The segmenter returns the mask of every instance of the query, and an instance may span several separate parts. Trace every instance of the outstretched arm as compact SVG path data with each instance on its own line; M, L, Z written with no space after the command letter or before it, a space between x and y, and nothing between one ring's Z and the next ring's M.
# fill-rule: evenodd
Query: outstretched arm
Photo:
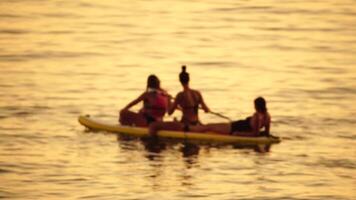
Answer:
M270 134L270 128L271 118L268 114L268 117L265 128L265 132L268 137Z
M203 97L199 91L200 101L200 103L202 107L202 109L206 112L210 112L210 110L207 106L203 98Z
M137 98L131 102L126 106L121 110L127 110L133 106L144 100L144 98L146 94L145 92L142 94Z

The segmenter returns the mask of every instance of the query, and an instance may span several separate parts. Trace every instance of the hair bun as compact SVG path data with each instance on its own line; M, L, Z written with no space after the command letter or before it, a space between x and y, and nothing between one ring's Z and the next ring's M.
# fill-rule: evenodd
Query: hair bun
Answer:
M189 73L186 72L186 66L184 65L182 65L182 71L179 75L179 79L182 84L186 84L188 83L190 78L189 77Z
M182 72L185 73L186 71L186 66L184 64L182 67Z

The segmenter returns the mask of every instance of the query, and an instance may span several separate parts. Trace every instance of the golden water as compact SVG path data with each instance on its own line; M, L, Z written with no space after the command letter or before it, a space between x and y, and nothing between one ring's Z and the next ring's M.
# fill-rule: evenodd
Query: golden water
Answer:
M130 0L75 0L0 0L0 198L11 199L224 199L355 199L356 157L355 145L356 85L356 1L350 0L294 1L260 0L255 1L227 0L188 1ZM181 90L178 75L181 64L186 64L191 75L191 86L201 91L210 109L239 120L253 113L253 98L264 95L268 102L268 108L272 116L272 133L282 137L282 143L271 147L269 152L261 153L249 148L242 149L231 146L191 146L187 144L166 142L150 145L138 140L125 140L109 134L87 132L76 122L79 114L88 114L113 122L117 120L117 111L144 91L146 79L149 74L158 74L164 88L173 95ZM225 120L212 115L200 113L203 122L216 122ZM181 117L177 111L174 116Z

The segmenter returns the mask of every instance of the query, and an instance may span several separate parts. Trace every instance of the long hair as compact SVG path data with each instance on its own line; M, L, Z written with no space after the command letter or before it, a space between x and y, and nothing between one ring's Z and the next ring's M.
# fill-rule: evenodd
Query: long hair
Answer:
M262 113L266 113L267 111L266 102L264 98L263 97L259 97L255 99L254 102L255 107L258 112Z
M156 75L153 74L149 76L147 80L147 89L149 88L156 89L160 89L160 81Z
M179 79L181 83L181 84L185 85L189 83L190 77L189 78L189 73L186 72L186 67L184 64L182 67L182 70L180 74L179 75Z

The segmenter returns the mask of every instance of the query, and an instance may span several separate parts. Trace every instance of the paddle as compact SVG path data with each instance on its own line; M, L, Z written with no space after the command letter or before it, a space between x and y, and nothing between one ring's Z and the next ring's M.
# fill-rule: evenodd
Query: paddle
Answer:
M210 111L207 113L209 113L222 118L225 119L227 119L230 123L232 120L230 118L222 114L217 112ZM199 109L203 110L204 109L200 106L199 105ZM173 100L175 100L175 98L173 97L170 98ZM182 110L180 109L182 108L178 107L179 110Z
M229 120L231 123L232 120L228 117L220 113L216 112L209 111L208 113L210 113L219 117Z
M217 112L209 111L208 113L212 114L221 118L228 120L230 123L232 120L230 118L222 114ZM202 106L201 108L200 106L199 109L203 110ZM177 109L182 110L180 108Z

